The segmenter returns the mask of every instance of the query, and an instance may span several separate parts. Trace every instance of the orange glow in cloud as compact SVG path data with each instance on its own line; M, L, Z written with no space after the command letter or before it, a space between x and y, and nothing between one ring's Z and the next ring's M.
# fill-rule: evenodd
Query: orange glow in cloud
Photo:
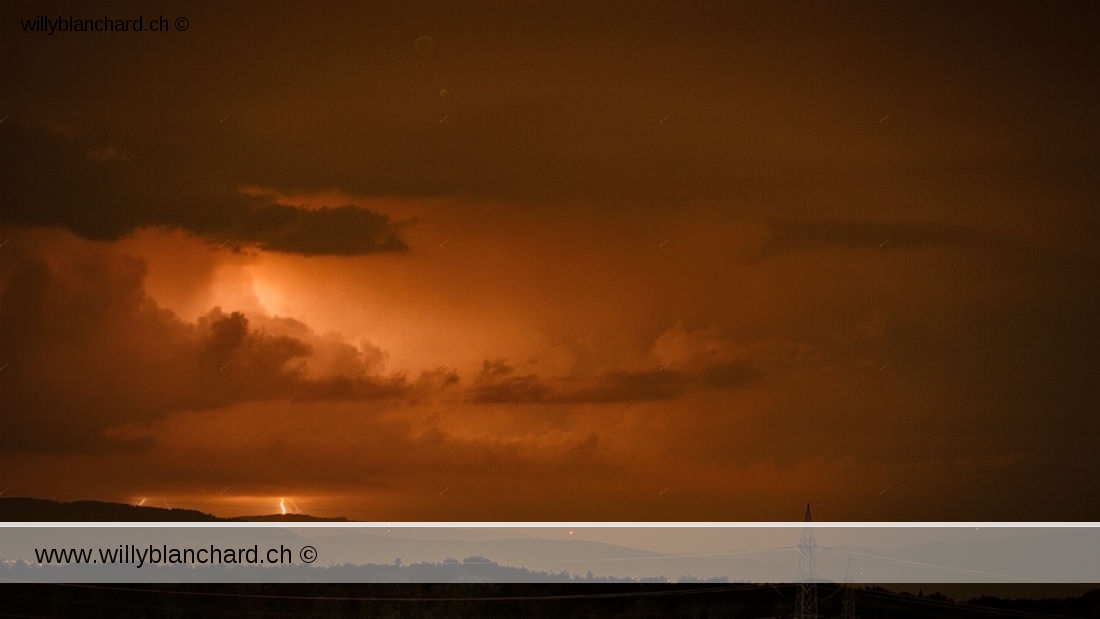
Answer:
M274 283L269 281L261 281L253 277L252 284L252 291L264 312L271 316L285 316L289 314L289 308L286 301L286 297Z

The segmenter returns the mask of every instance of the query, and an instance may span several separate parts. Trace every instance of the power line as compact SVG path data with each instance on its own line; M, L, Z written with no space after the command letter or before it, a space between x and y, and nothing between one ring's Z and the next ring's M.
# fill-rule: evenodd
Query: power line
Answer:
M1075 619L1074 617L1029 611L996 608L969 603L945 601L916 597L884 591L876 591L864 589L858 589L855 594L882 598L914 604L921 604L932 607L973 610L989 614L1017 617L1025 617L1037 619Z
M997 577L1012 580L1020 579L1044 582L1039 579L1029 578L1016 575L999 573L980 570L920 562L905 559L895 558L872 554L826 547L822 549L844 555L861 557L895 564L954 572L966 574L973 574L990 577Z

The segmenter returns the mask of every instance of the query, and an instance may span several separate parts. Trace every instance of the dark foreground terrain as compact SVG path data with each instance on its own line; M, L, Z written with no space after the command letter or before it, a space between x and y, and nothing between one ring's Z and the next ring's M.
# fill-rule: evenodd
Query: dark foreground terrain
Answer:
M347 584L266 585L260 584L192 585L59 585L7 583L0 585L0 617L174 618L181 617L426 617L622 617L641 618L792 617L795 613L799 585L737 584L660 585L574 584L507 585L503 584L379 585ZM1021 585L1017 600L988 597L957 601L938 594L909 594L885 587L847 587L823 583L817 586L820 617L845 617L846 606L859 618L1050 617L1100 617L1100 589L1072 598L1046 599L1043 585Z
M346 518L324 518L300 514L285 514L246 516L231 518L223 518L195 510L175 508L170 509L150 506L139 506L120 503L86 500L68 502L22 497L0 498L0 521L7 522L295 522L324 521L346 521Z

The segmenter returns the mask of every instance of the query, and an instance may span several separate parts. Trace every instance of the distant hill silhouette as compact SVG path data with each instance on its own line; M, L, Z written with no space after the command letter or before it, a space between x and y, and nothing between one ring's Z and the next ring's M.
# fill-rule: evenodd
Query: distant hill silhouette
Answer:
M0 498L0 520L11 522L112 522L183 522L224 521L225 519L194 510L184 509L172 509L87 500L67 502L21 497Z
M274 514L270 515L244 516L226 520L232 521L263 522L347 522L347 517L320 517L303 514Z
M0 521L9 522L234 522L272 522L347 521L345 517L331 518L316 517L304 514L264 515L223 518L195 510L175 508L171 509L148 506L136 506L127 504L87 500L67 502L21 497L0 498Z

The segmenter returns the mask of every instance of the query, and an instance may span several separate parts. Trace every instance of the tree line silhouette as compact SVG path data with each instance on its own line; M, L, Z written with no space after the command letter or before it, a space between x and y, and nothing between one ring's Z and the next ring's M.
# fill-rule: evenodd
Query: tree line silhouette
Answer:
M148 575L176 581L151 584L98 584L116 578L134 578L134 566L85 566L84 574L101 574L98 583L47 584L41 581L74 573L71 567L8 562L0 568L0 616L35 617L115 617L121 619L241 616L264 617L428 617L608 617L635 618L790 617L795 611L796 585L702 580L686 576L671 584L663 576L632 579L534 571L500 565L478 556L433 563L345 565L317 567L302 565L271 567L247 566L155 566ZM818 585L820 617L842 617L845 594L854 593L857 616L863 619L929 617L934 619L964 617L1100 617L1100 588L1074 598L1046 598L1042 585L1019 585L1019 596L1009 599L986 596L960 602L938 593L905 593L885 587L823 583ZM430 584L408 582L415 579L435 581ZM216 578L231 582L208 582Z

